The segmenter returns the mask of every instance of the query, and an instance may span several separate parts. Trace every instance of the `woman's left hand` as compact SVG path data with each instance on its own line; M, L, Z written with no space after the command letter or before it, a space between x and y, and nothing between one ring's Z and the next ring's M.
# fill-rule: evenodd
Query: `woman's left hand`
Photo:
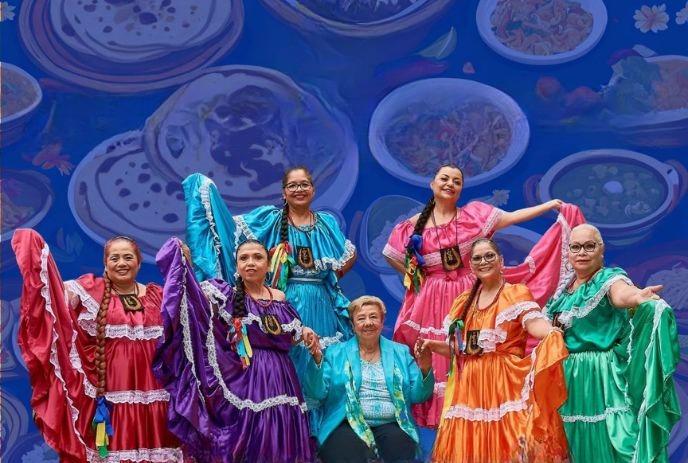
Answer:
M421 340L419 339L416 343L414 350L416 361L423 374L427 374L432 367L432 353L431 349L428 345L430 341L426 340Z
M663 285L655 285L653 286L648 286L641 290L637 294L638 304L651 300L657 300L661 297L657 294L663 289Z
M319 349L319 337L312 329L308 327L304 327L302 330L302 340L306 348L313 354L316 349Z

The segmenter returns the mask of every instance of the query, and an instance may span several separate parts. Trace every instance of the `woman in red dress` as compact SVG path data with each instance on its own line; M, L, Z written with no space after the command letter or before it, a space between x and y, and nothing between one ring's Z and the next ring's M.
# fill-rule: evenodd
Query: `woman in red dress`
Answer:
M102 278L87 274L73 280L63 282L47 245L38 233L28 228L14 232L12 246L24 281L20 311L19 344L28 369L33 389L31 401L37 426L47 442L59 454L61 462L183 462L177 440L167 431L167 411L168 393L160 387L151 370L157 339L162 335L161 304L162 289L154 284L143 285L135 280L142 261L139 249L132 238L116 237L105 243L104 257L105 271Z

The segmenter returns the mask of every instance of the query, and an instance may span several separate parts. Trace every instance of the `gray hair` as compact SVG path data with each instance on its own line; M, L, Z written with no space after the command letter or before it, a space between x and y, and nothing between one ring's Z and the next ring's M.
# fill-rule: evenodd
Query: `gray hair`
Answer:
M595 239L599 244L604 244L600 230L595 226L591 224L587 223L583 223L576 226L571 229L571 233L577 230L588 230L592 231Z
M356 312L365 305L376 305L380 310L384 317L386 313L386 308L384 302L379 298L375 296L365 295L357 298L350 302L348 309L349 316L353 319Z

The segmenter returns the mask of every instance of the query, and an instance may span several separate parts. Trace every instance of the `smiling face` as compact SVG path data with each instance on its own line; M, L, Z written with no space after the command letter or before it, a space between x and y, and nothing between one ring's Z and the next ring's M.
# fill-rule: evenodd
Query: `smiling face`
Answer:
M470 265L473 272L482 282L489 281L495 281L501 278L502 269L504 265L503 258L499 253L498 249L488 240L478 242L472 247Z
M129 287L134 283L141 265L140 254L135 244L129 240L121 239L116 239L106 244L104 262L108 277L114 284L120 287Z
M574 228L571 233L568 254L568 259L574 270L578 276L587 276L599 269L603 264L604 246L598 231L592 227L586 226L580 226ZM570 249L578 250L578 252L574 252ZM594 250L590 251L594 244Z
M365 303L353 313L352 317L353 329L356 336L360 340L373 342L379 340L383 328L384 316L382 309L376 303Z
M244 281L259 283L263 283L267 274L269 265L268 258L268 254L265 248L259 243L248 242L240 245L237 251L237 270L239 274Z
M455 167L446 166L441 167L430 184L435 200L443 200L457 202L460 196L463 186L463 176L460 170Z
M308 208L312 202L314 197L315 189L313 184L311 175L304 169L298 168L288 172L285 177L283 183L283 195L290 207L304 208Z

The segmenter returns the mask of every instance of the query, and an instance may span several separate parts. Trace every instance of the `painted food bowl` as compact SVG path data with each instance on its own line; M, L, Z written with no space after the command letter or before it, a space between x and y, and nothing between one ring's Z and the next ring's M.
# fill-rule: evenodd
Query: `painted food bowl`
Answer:
M21 39L30 56L50 75L74 85L110 93L137 93L178 85L191 79L196 71L210 65L226 54L236 43L243 27L244 13L242 0L209 0L201 2L190 2L183 0L169 0L160 2L53 0L28 0L22 4L19 17L19 30Z
M369 128L369 146L374 157L390 174L413 185L426 187L440 166L447 163L459 164L465 174L464 187L474 186L492 180L512 168L523 155L528 145L530 130L526 116L518 105L510 96L495 88L475 81L451 78L434 78L417 81L403 86L390 93L379 103L372 116Z
M18 140L23 133L24 128L37 109L42 99L42 91L36 79L21 68L9 63L0 62L1 103L0 114L0 146L6 146Z
M360 232L358 250L363 263L370 269L381 274L398 274L387 262L382 252L395 225L421 211L424 205L416 200L405 196L397 195L391 195L378 198L368 207L363 216Z
M158 250L170 236L184 236L186 207L181 183L162 178L151 166L142 147L140 131L132 131L114 136L98 145L78 164L71 177L68 192L69 205L75 219L82 230L97 243L102 244L112 236L123 235L130 236L136 240L146 262L153 263Z
M170 181L180 182L190 174L198 172L212 178L233 212L243 212L260 205L282 203L281 177L287 167L306 164L312 172L316 189L314 208L342 209L354 190L358 173L358 149L350 121L342 112L328 103L321 95L307 91L284 74L267 68L248 66L223 66L206 70L191 82L177 90L146 122L144 136L146 153L153 167Z
M603 0L545 0L541 3L530 0L481 0L476 11L476 21L479 33L484 42L498 54L510 60L531 65L552 65L574 60L588 53L602 39L607 23L607 12Z
M16 228L30 228L35 226L45 217L53 202L54 196L48 177L42 174L28 170L20 170L4 169L0 181L0 186L2 198L1 241L9 240Z
M411 0L381 1L355 0L343 2L327 0L261 0L266 7L278 17L300 30L306 30L320 34L324 32L342 36L358 38L371 38L388 35L425 25L437 18L452 4L454 0Z
M650 87L635 86L636 82L625 77L623 73L615 72L604 91L606 99L612 103L619 102L610 108L614 114L610 121L613 128L627 141L638 146L655 146L668 147L688 145L688 57L677 55L665 55L645 58L642 69L642 74L634 76L638 79L647 79ZM634 86L631 94L629 94L629 86ZM628 98L635 104L628 104Z
M661 162L643 154L632 151L617 149L598 149L584 151L570 155L555 164L541 177L532 177L526 182L525 193L530 203L545 202L555 197L578 205L588 221L599 228L606 242L617 245L625 245L636 242L646 236L657 223L674 209L686 191L688 176L684 167L676 161Z

